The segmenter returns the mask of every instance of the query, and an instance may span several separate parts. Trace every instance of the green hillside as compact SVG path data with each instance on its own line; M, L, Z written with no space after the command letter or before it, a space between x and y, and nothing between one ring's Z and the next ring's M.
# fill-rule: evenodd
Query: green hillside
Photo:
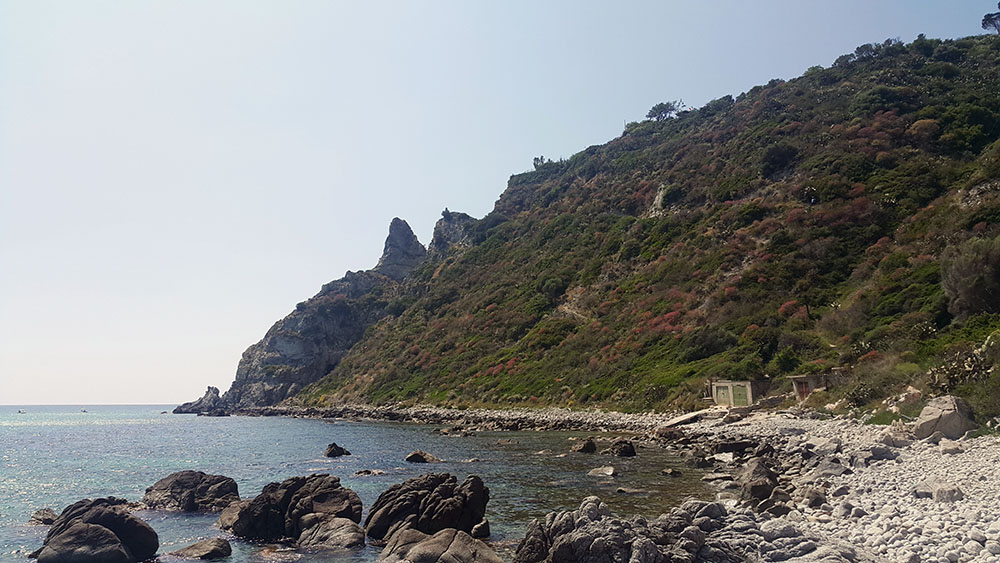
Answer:
M926 40L865 45L826 68L814 67L790 81L773 80L736 97L725 96L696 109L629 124L622 136L558 162L537 161L535 170L511 177L493 212L469 227L470 245L424 262L407 280L402 295L324 379L309 386L291 402L316 406L351 401L466 405L503 404L605 406L628 410L696 406L708 377L771 380L773 390L789 389L784 376L839 368L841 383L822 399L860 407L913 384L935 392L957 386L981 411L998 412L983 389L1000 386L986 367L959 380L928 377L927 372L982 344L1000 321L1000 37L981 36L952 41Z

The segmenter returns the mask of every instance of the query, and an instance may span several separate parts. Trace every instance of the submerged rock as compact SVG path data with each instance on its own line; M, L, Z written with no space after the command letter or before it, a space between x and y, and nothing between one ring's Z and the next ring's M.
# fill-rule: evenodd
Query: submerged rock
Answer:
M364 525L367 535L376 540L388 539L399 530L410 528L429 534L434 534L449 527L469 533L479 524L483 522L490 493L478 476L471 475L459 486L455 477L447 473L428 473L392 486L379 496L369 513Z
M145 522L126 511L127 503L124 499L108 498L84 499L66 507L52 525L45 539L41 549L32 554L42 563L128 563L153 558L160 544L156 532Z
M171 510L189 512L218 512L240 499L236 482L231 478L220 475L211 475L200 471L184 470L167 476L146 489L142 502L151 509Z
M593 439L587 437L587 439L574 445L571 449L572 452L587 453L595 453L597 450L596 445Z
M619 439L614 441L610 447L600 452L603 454L609 454L618 457L632 457L636 455L635 449L631 441L623 439Z
M53 510L49 508L42 508L44 509L37 510L30 518L27 523L30 525L52 525L59 515Z
M189 559L209 560L218 559L230 556L232 552L230 543L225 539L217 536L216 538L206 539L176 551L169 553L169 555L182 558Z

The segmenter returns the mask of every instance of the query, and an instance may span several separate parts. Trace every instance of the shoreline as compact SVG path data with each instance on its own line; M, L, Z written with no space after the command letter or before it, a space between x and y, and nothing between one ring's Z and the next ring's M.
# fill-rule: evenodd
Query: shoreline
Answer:
M358 419L426 424L471 426L479 430L508 431L572 431L649 433L675 419L679 413L622 413L614 411L582 411L560 408L457 409L427 406L405 407L360 405L356 404L322 408L310 407L262 407L227 411L234 415L249 416L285 416L299 418L329 418Z
M676 452L694 465L712 473L717 499L735 511L752 513L761 526L789 525L785 543L794 546L815 543L818 549L836 549L840 555L823 561L883 561L913 563L932 561L1000 563L1000 457L1000 437L984 436L953 441L936 438L916 440L909 433L909 425L868 425L848 417L819 417L809 411L709 408L688 421L674 413L624 413L562 409L449 409L433 407L380 407L347 405L329 408L274 407L233 412L240 415L362 419L463 426L470 430L519 431L581 431L634 433L636 438ZM752 498L752 472L764 464L773 474L772 484L764 498ZM762 561L781 560L787 548L762 540L760 556ZM918 496L921 487L941 487L946 491L939 499L933 489ZM809 561L807 553L786 560Z

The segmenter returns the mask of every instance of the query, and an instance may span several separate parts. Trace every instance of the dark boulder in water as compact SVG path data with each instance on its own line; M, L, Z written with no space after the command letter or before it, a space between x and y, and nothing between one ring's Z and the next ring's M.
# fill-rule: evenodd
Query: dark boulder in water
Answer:
M32 554L42 563L56 563L70 561L77 563L110 563L144 561L153 557L158 549L159 543L157 534L147 523L127 512L125 499L109 498L84 499L67 507L52 524L41 549Z
M439 458L421 450L417 450L412 452L405 457L405 461L412 463L437 463L443 461Z
M334 442L329 444L326 449L324 453L325 457L338 457L352 454L347 450Z
M632 457L636 455L635 449L631 441L623 439L615 440L610 447L600 452L603 454L609 454L618 457Z
M232 504L223 511L218 522L219 527L245 539L259 541L296 540L311 527L325 521L326 516L345 518L357 523L361 520L362 504L356 492L341 486L339 478L326 474L316 474L303 477L294 477L278 483L270 483L263 488L262 493L253 499Z
M427 534L434 534L448 528L454 528L469 533L484 520L485 512L489 497L489 491L478 476L471 475L459 486L455 477L447 473L428 473L392 486L380 496L372 507L365 522L365 529L369 537L378 540L389 539L399 530L411 528Z
M170 553L169 555L182 558L189 559L209 560L218 559L230 556L232 552L231 544L225 539L220 537L203 540L184 548Z
M188 512L218 512L240 499L236 482L231 478L220 475L211 475L200 471L184 470L167 476L146 489L142 502L151 509L173 510Z

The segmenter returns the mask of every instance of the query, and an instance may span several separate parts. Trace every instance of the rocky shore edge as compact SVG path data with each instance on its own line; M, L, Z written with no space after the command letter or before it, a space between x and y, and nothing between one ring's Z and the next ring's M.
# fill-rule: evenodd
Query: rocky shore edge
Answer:
M452 426L471 431L571 431L631 433L638 439L673 451L707 473L704 479L717 487L716 501L726 513L693 538L700 541L689 561L712 561L697 554L702 546L713 546L717 558L728 545L733 557L761 561L1000 562L1000 459L1000 440L994 435L976 436L967 406L950 396L933 399L917 421L886 426L865 424L853 418L823 416L808 410L727 409L715 408L688 414L626 413L561 409L452 409L448 408L350 405L326 408L270 407L233 412L240 415L381 420ZM562 519L584 522L596 501L588 499L576 514ZM632 543L641 533L621 538L591 537L588 541ZM698 528L692 505L680 513ZM625 521L606 514L615 524L612 528L620 534ZM558 534L584 534L565 523ZM640 522L634 529L647 529L650 523ZM678 551L673 559L688 561ZM559 541L550 537L550 549ZM560 517L554 512L545 521ZM668 561L654 556L649 561Z

